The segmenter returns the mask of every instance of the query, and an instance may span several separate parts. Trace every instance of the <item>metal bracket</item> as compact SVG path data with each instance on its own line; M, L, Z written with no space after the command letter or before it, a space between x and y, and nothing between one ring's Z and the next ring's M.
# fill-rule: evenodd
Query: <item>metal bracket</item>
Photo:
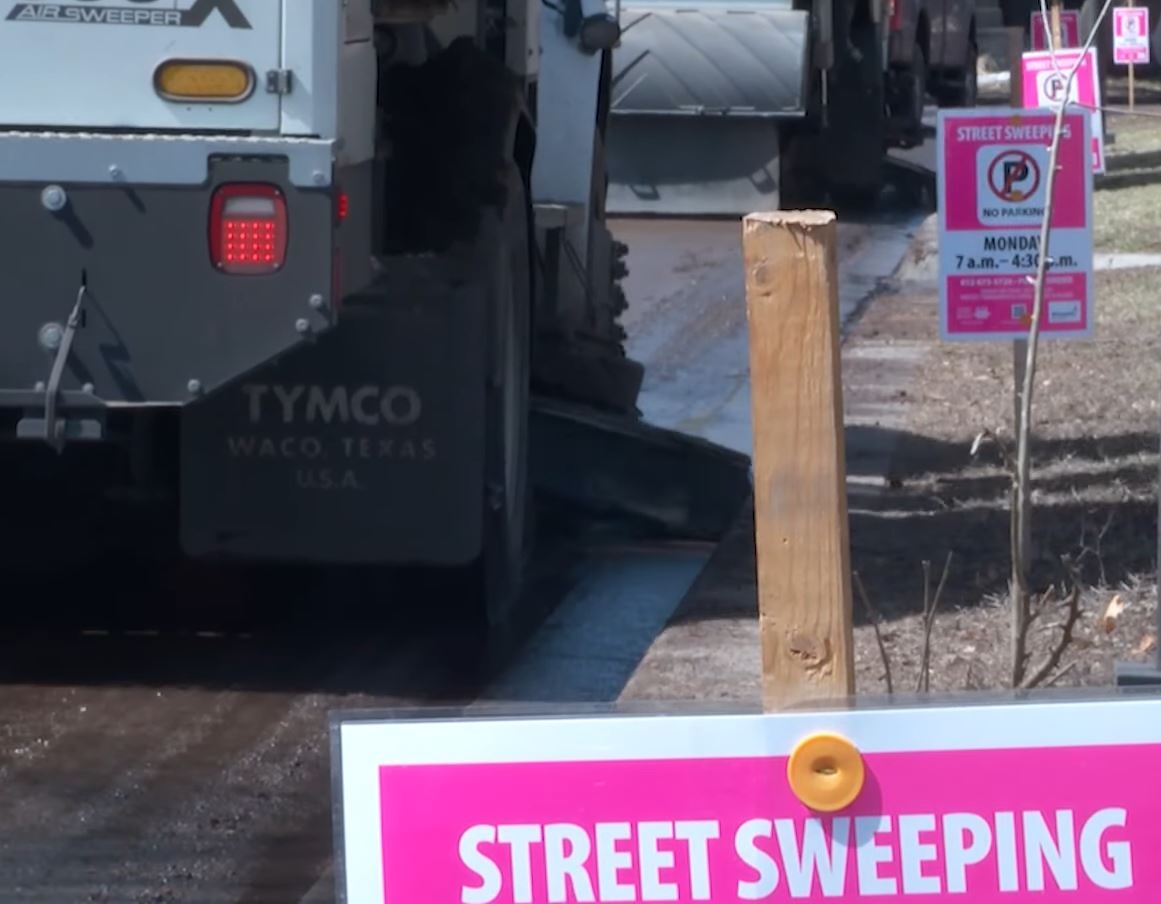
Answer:
M266 73L266 88L268 94L289 95L293 87L292 71L287 69L280 69L276 70L271 70Z
M55 354L49 378L44 390L44 418L23 418L17 425L17 437L44 439L58 454L62 454L67 439L99 440L103 435L103 429L99 421L85 419L78 421L60 420L57 409L63 372L71 353L71 349L80 321L87 288L82 282Z
M1156 663L1141 663L1117 662L1114 667L1115 675L1115 685L1119 687L1139 687L1144 686L1161 687L1161 667Z

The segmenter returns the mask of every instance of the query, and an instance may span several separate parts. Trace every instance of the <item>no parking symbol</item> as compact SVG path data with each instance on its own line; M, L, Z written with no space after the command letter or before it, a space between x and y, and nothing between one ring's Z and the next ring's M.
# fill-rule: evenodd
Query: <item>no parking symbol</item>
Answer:
M1039 100L1039 105L1053 107L1063 103L1073 103L1077 104L1081 102L1079 85L1075 78L1069 86L1067 76L1062 73L1049 70L1037 73L1037 92Z
M995 226L1014 227L1038 225L1043 215L1044 178L1046 149L1036 145L992 145L979 148L977 159L977 212L980 223Z
M1039 187L1041 177L1040 166L1032 155L1021 149L1007 149L996 155L988 168L988 185L995 197L1006 203L1019 202L1033 196Z

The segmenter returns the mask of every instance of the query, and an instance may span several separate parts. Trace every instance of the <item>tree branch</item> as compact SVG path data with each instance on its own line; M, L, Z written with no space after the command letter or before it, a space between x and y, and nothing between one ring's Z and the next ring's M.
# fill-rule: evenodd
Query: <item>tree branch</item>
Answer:
M893 679L891 661L880 628L881 617L871 602L869 596L858 572L854 570L853 577L857 590L873 629L880 655L885 671L885 678L888 695L893 695Z

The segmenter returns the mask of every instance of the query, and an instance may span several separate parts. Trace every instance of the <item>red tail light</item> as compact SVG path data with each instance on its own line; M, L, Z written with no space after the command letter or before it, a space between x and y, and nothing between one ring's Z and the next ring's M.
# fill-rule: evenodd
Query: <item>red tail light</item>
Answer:
M286 254L288 225L285 199L277 187L263 184L228 184L218 188L212 198L210 216L210 242L211 258L215 267L228 274L266 274L275 272L282 267Z
M906 0L887 0L888 4L889 27L890 31L898 31L902 29L903 25L903 5Z

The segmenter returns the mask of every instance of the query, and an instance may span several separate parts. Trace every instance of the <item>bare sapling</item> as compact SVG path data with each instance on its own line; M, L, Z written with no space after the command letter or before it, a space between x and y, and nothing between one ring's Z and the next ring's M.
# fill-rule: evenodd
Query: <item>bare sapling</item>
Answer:
M932 637L934 622L947 582L953 555L949 552L938 584L933 594L931 587L931 562L927 560L922 561L923 583L922 639L919 655L919 671L916 684L916 693L930 692ZM883 617L873 604L859 573L855 571L853 575L854 585L873 630L884 671L884 677L888 695L894 695L894 672L892 660L882 630Z
M1034 622L1041 618L1055 591L1037 595L1030 588L1030 571L1032 534L1031 461L1032 414L1046 276L1051 263L1050 244L1060 146L1067 103L1060 103L1056 108L1045 183L1045 202L1039 241L1040 250L1033 284L1033 302L1026 345L1022 384L1015 387L1017 395L1016 448L1012 474L1010 543L1011 553L1010 607L1011 611L1011 685L1016 688L1029 688L1053 679L1065 651L1072 642L1072 631L1079 617L1079 581L1075 570L1065 564L1074 587L1065 596L1067 614L1044 660L1035 666L1031 666L1030 633ZM1111 3L1106 1L1082 49L1081 57L1091 46ZM1079 57L1065 74L1063 97L1069 98L1081 62ZM1041 9L1045 22L1050 18L1042 0Z

